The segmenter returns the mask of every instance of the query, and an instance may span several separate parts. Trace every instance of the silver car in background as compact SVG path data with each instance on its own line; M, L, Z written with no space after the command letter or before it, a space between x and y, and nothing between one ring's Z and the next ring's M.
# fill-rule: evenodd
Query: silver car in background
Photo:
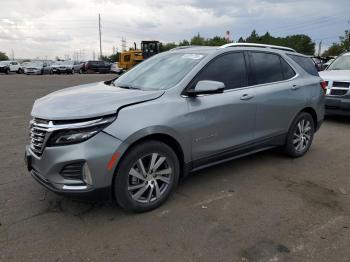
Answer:
M350 116L350 52L347 52L338 57L330 64L328 68L320 73L320 75L325 81L327 88L325 106L326 104L326 113L330 115L341 115Z
M52 70L51 63L48 61L31 61L26 65L24 69L24 73L28 75L39 75L48 74L52 74Z
M301 157L309 150L315 133L320 127L324 117L324 86L310 58L300 54L289 48L251 44L229 44L221 47L193 47L176 49L153 56L138 65L115 80L78 86L57 91L35 101L31 114L30 143L26 148L26 161L28 169L35 180L52 191L74 197L113 198L125 209L136 212L148 211L157 207L165 201L175 189L180 177L197 170L270 148L282 147L290 157Z
M82 65L81 63L77 61L68 60L66 61L59 61L55 62L52 66L53 72L55 74L67 74L82 73Z

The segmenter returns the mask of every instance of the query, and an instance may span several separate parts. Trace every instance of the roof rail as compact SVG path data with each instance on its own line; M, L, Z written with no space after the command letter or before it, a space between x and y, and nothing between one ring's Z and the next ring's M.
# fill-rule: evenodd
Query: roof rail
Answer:
M228 43L230 44L226 44L219 47L221 50L221 48L236 47L254 47L265 48L276 49L286 51L295 52L297 51L293 49L288 47L272 45L263 44L253 43Z
M196 45L189 45L187 46L179 46L171 49L168 51L172 51L184 49L196 47L199 47Z

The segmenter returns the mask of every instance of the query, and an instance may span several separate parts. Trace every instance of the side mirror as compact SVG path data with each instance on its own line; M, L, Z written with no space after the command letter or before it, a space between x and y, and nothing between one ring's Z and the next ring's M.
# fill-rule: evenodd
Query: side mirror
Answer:
M225 84L222 82L207 80L202 80L204 81L200 81L196 84L195 88L187 91L187 95L191 97L195 97L196 96L206 94L214 94L223 93L223 92L225 88Z

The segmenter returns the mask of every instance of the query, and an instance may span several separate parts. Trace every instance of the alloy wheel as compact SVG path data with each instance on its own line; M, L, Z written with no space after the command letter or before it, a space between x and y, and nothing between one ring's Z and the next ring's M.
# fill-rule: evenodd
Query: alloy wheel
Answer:
M293 134L293 144L294 148L297 152L301 152L305 150L309 144L311 139L311 122L308 120L303 118L303 119L300 120L296 126L295 130Z
M158 200L166 193L168 189L172 179L173 171L166 157L158 153L152 153L138 159L133 165L129 171L128 176L128 191L132 199L137 202L144 204L148 204Z

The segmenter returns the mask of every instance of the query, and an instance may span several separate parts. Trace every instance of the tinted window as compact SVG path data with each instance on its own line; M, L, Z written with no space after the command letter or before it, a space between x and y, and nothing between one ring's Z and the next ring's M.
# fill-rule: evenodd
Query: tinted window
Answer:
M288 54L289 57L291 58L300 66L308 73L312 75L319 76L318 71L317 71L315 63L313 62L311 58L307 57L306 57L295 55Z
M289 64L283 59L281 58L280 57L282 69L284 79L286 80L291 78L295 76L296 74Z
M247 86L248 84L246 68L245 61L243 53L236 52L238 53L232 53L223 55L217 58L208 64L199 74L196 79L195 84L199 81L204 80L209 80L223 82L225 85L226 89L232 89Z
M275 82L284 80L284 78L281 67L280 56L273 54L261 52L251 52L251 54L253 62L253 66L255 70L255 74L256 84L261 84Z

